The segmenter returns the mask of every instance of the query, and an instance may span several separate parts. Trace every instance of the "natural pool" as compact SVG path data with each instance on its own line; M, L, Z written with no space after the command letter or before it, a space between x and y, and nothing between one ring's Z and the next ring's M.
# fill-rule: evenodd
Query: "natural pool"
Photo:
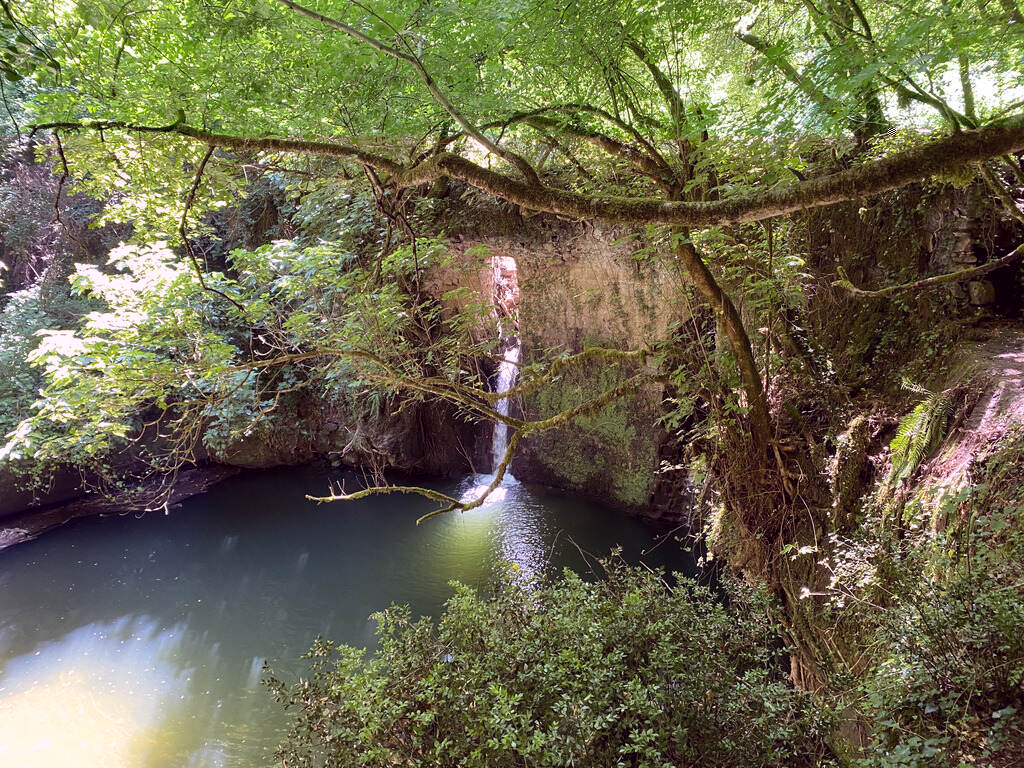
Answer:
M409 604L415 613L437 615L450 593L450 579L485 588L500 560L514 561L526 572L590 568L580 551L602 555L618 544L628 559L688 572L693 564L664 530L593 504L516 483L498 490L504 497L475 510L432 518L417 528L414 519L435 507L433 502L411 496L381 496L353 502L317 506L304 500L303 493L326 491L327 477L323 469L306 468L243 474L163 515L82 519L32 542L0 552L0 766L7 768L201 768L270 766L286 717L259 682L264 659L287 677L302 670L299 658L318 634L353 645L373 645L375 626L369 614L394 602ZM473 479L436 488L454 494L472 492Z

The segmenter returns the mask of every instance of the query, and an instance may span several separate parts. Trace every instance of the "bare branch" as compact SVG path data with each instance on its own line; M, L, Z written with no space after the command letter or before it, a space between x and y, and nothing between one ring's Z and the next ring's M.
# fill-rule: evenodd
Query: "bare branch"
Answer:
M382 495L396 493L421 495L432 500L452 505L459 505L458 500L433 490L414 486L371 486L352 493L347 493L342 490L337 493L332 491L329 495L323 496L306 495L306 499L319 503L327 503L337 501L353 501L375 495Z
M565 425L577 418L590 415L630 392L636 391L642 384L650 381L651 376L647 374L638 374L607 390L601 394L579 405L561 412L547 419L530 422L522 422L519 430L526 435L543 432Z
M70 168L59 133L55 133L54 137L59 159L61 164L61 173L58 183L53 206L55 221L69 239L80 249L80 254L88 253L86 246L67 224L61 213L61 207L62 196L65 192L65 188L70 179Z
M932 289L948 283L959 282L979 277L999 269L1009 266L1024 256L1024 243L998 260L975 267L886 288L875 291L871 291L860 289L853 285L845 275L841 272L841 279L833 282L834 286L841 287L856 298L885 298L911 291L920 292Z
M428 488L416 486L401 486L389 485L368 487L352 493L332 492L326 496L307 495L306 499L319 503L328 503L336 501L352 501L375 495L385 495L394 493L415 494L445 504L445 506L421 516L416 521L417 525L433 517L453 511L467 511L483 505L494 490L501 485L519 442L521 434L517 431L512 433L501 462L496 469L492 480L479 496L467 502L462 501Z
M19 140L22 138L21 128L16 119L12 111L7 98L5 84L4 86L5 79L0 76L0 98L1 98L7 114Z
M457 509L464 511L476 508L482 505L493 491L500 486L502 482L516 450L521 434L517 431L512 433L502 459L495 471L492 481L479 496L469 502L457 502L453 505L426 514L417 519L416 524L418 525L426 520L438 515Z
M186 253L192 264L201 286L204 290L219 296L234 305L242 315L246 316L246 308L237 301L225 293L208 285L205 279L204 273L196 257L187 232L187 218L196 196L205 169L215 150L214 146L210 145L197 167L192 185L186 197L179 225L179 233Z

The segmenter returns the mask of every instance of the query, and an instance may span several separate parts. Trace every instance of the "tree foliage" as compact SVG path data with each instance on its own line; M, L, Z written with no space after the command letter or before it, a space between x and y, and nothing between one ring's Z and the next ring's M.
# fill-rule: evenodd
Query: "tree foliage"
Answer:
M582 766L796 766L813 764L825 749L821 741L826 720L814 709L812 697L789 688L782 673L771 604L763 594L736 595L728 608L705 588L684 579L670 587L656 574L614 563L606 565L606 577L590 584L569 571L559 582L526 583L514 568L505 573L491 599L459 585L436 626L428 619L414 621L406 608L394 607L377 615L379 646L376 656L320 640L310 652L311 674L291 686L271 678L270 685L280 700L297 710L294 730L279 755L288 765L459 766L577 765Z
M172 444L164 470L189 456L200 435L221 445L275 409L282 394L300 389L377 388L397 410L408 397L440 397L489 419L500 395L534 393L580 359L641 369L610 390L538 423L504 416L515 437L585 416L653 378L668 386L681 411L666 421L682 429L698 394L711 419L702 457L732 517L746 566L783 595L793 642L821 668L844 651L817 644L808 585L821 575L809 558L830 532L822 446L784 389L786 369L804 364L818 409L837 384L794 316L803 265L774 239L777 217L939 178L967 185L979 173L1014 218L1023 221L1005 179L1024 185L1016 153L1024 149L1024 17L1016 0L588 0L309 0L77 0L2 0L4 102L15 132L30 134L57 173L110 200L105 217L133 224L132 237L105 268L79 268L74 286L104 303L77 331L47 332L32 357L47 374L34 416L22 422L5 451L45 459L88 460L154 428ZM800 698L780 687L764 633L690 593L619 573L606 585L545 586L488 603L462 590L435 634L400 611L385 615L380 659L318 647L315 679L280 693L305 712L290 757L388 764L397 756L494 765L525 754L535 762L669 763L762 764L798 759L813 728ZM700 379L676 338L633 351L592 349L525 373L512 393L488 393L477 361L495 349L470 333L480 313L452 316L421 290L423 269L444 260L443 233L421 230L417 207L452 180L531 212L624 222L645 234L646 256L681 267L714 318L696 331ZM927 591L924 608L900 602L877 636L893 646L892 663L872 669L877 712L898 711L874 731L895 746L909 729L928 750L929 706L958 707L957 681L979 689L1003 682L976 669L954 678L936 673L934 648L962 643L993 654L1019 651L1000 626L944 627L979 609L1015 620L1014 608L968 581ZM201 245L214 234L208 213L238 204L253 176L303 190L293 214L317 232L207 261ZM896 443L895 475L909 474L935 443L947 420L934 397L911 415ZM857 299L881 300L983 274L990 265L874 291L861 291L841 272L839 285ZM561 684L576 710L546 699ZM712 356L703 343L714 327L723 342ZM339 200L359 188L361 203L339 210ZM1002 268L1024 255L1018 246L999 261ZM883 689L907 669L915 678ZM764 321L766 343L748 331ZM636 611L671 619L641 622Z
M103 308L87 314L78 330L37 330L38 343L26 356L42 373L46 387L3 451L8 458L88 464L133 442L144 441L165 470L190 460L202 441L208 449L221 450L275 411L282 395L309 386L326 398L376 387L386 396L415 397L402 383L437 376L472 381L459 370L465 354L484 354L493 342L475 347L466 324L478 319L471 309L445 320L436 301L417 304L408 287L419 272L446 257L436 242L419 241L415 258L410 248L398 248L374 265L345 250L342 242L303 248L284 240L255 250L232 253L238 277L208 271L203 279L164 244L115 248L105 269L78 264L72 289L95 300Z

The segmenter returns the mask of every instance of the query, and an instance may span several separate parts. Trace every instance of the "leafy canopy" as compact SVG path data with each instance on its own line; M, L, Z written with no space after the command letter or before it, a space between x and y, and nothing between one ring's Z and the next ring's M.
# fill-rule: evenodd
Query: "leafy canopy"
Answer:
M871 0L665 1L441 0L434 2L317 0L307 7L290 0L81 0L67 3L2 1L5 34L15 36L3 68L35 82L30 109L37 128L72 138L59 164L97 192L115 191L108 216L132 221L137 243L165 240L195 259L184 232L201 224L204 208L230 203L253 170L351 178L366 175L382 209L424 184L451 177L528 209L584 218L604 218L671 228L671 250L720 317L746 397L751 435L763 445L772 433L762 376L740 314L711 269L722 255L692 238L690 229L753 221L875 193L970 166L1024 148L1020 77L1024 55L1024 18L1014 0ZM244 323L258 323L267 302L240 283L235 289L254 305ZM300 312L284 332L311 331L320 321ZM921 130L940 128L951 137L922 142ZM358 330L350 324L345 342L358 353ZM256 266L239 255L234 266L250 272ZM800 172L824 158L811 180ZM404 247L414 247L416 235L406 231Z
M8 62L49 87L31 105L36 122L110 120L149 126L170 124L180 117L191 126L244 137L275 135L339 137L416 154L466 131L466 123L509 151L532 152L538 141L580 142L599 134L675 166L689 162L668 149L675 142L689 153L708 143L716 163L723 164L758 137L788 135L838 136L902 125L921 127L941 121L963 127L1005 114L1020 99L1024 20L1013 2L914 0L908 3L848 0L807 3L779 1L751 4L729 0L663 0L647 3L595 0L582 3L548 0L439 0L435 2L318 0L307 9L349 30L330 27L282 0L185 0L81 0L62 4L29 0L6 8L18 45L52 66L35 66L25 57ZM167 183L176 173L172 164L139 170L151 187ZM479 157L479 146L464 142L451 145L471 157ZM588 186L585 175L571 183Z

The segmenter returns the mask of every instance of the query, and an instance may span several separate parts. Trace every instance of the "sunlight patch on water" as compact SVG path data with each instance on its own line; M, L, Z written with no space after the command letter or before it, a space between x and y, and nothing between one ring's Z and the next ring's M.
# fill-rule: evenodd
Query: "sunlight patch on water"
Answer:
M187 679L171 661L180 646L181 630L160 631L155 622L139 619L82 627L28 655L13 659L7 664L0 693L0 765L21 768L134 768L161 751L161 737L169 708L182 701L187 690Z
M76 766L80 768L127 768L138 763L138 741L145 735L147 725L133 708L131 696L94 690L95 670L74 668L60 672L40 681L24 692L4 697L0 702L0 760L5 765L33 768Z
M472 485L462 493L459 499L462 503L472 502L483 496L494 479L494 474L488 475L477 475L472 478ZM501 485L494 489L487 497L481 506L486 507L505 501L511 488L519 483L510 473L506 472Z

